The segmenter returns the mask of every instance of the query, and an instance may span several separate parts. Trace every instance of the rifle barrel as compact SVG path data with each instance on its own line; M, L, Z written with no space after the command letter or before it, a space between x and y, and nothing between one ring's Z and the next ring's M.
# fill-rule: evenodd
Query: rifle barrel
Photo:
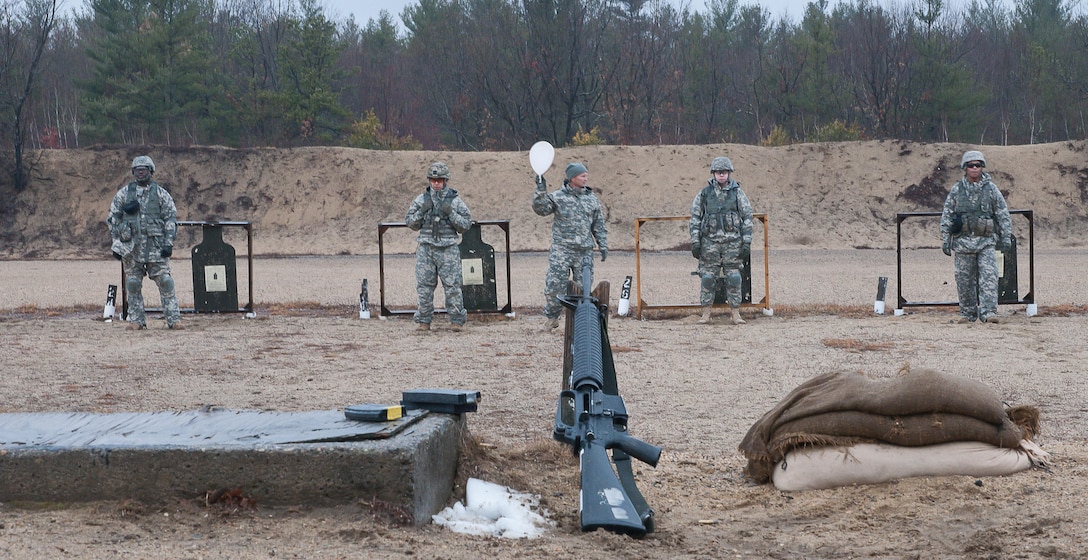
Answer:
M590 293L592 288L592 257L582 259L582 294L574 311L574 325L572 345L572 364L571 387L575 389L582 389L588 386L600 390L604 385L603 352L601 324L601 313Z
M584 389L588 386L599 391L604 385L603 358L599 311L593 301L585 300L575 309L574 322L574 335L572 343L572 367L571 386L575 389Z

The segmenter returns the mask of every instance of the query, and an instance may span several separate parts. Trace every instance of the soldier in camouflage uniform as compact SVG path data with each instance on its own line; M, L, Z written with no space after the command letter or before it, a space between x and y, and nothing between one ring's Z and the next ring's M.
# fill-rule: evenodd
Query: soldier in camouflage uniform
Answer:
M960 167L965 170L965 175L952 188L945 201L940 226L942 237L942 251L947 255L955 254L955 278L957 285L960 315L959 324L976 321L998 323L997 311L998 299L998 275L995 250L1001 251L1011 247L1011 220L1005 199L988 174L982 171L987 164L981 151L971 150L963 154Z
M142 286L144 276L150 277L157 285L167 326L171 329L181 329L179 305L169 263L177 233L176 206L170 194L152 179L155 169L154 163L149 156L138 156L132 161L131 170L135 180L120 188L113 198L106 221L113 240L112 245L113 256L123 263L128 306L128 329L146 329L146 317Z
M467 313L464 307L462 287L462 267L459 243L459 236L471 227L470 210L459 197L457 191L447 187L450 176L449 168L443 161L430 164L427 174L429 186L413 200L406 214L405 221L409 228L419 232L417 239L416 274L418 305L414 318L419 330L425 331L430 329L434 311L434 292L440 278L444 289L446 309L453 331L461 331L467 319Z
M544 292L545 300L543 312L547 320L544 328L547 332L558 327L562 305L557 297L565 292L572 272L580 279L582 258L588 256L592 264L592 254L595 245L599 248L603 263L608 256L607 230L601 204L598 198L588 186L588 170L580 161L567 164L564 184L560 189L549 193L543 176L537 176L536 188L532 201L532 207L535 213L541 216L554 214L548 271L546 275Z
M698 271L700 278L700 302L702 313L699 324L709 323L719 273L724 274L727 298L733 324L744 324L739 311L741 300L741 265L749 259L753 226L752 219L753 211L749 200L736 181L732 179L733 163L725 156L713 158L710 168L712 175L707 184L695 197L691 206L689 229L693 256L699 260Z

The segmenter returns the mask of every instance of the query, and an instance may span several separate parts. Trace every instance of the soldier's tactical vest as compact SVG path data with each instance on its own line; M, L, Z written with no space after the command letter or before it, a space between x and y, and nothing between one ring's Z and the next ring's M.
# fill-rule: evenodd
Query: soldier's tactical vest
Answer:
M161 201L159 193L157 189L161 188L158 184L153 182L150 186L147 206L142 208L135 216L125 216L124 221L137 222L134 230L148 237L163 237L165 233L165 222L162 216ZM137 182L129 182L126 197L126 204L137 200Z
M741 221L737 188L730 188L720 195L715 185L709 185L703 189L703 218L701 226L702 234L705 237L719 232L724 233L736 233L740 231Z
M447 186L444 190L448 190L448 193L444 192L442 196L432 198L435 203L431 211L424 216L423 228L430 233L432 238L436 241L443 239L457 238L458 234L452 225L448 216L442 215L438 208L447 197L452 202L458 195L456 190L451 189ZM429 187L424 196L432 196Z
M987 199L986 194L987 185L985 183L976 200L972 200L965 187L958 189L956 199L956 208L962 219L962 229L959 235L968 235L984 237L994 234L994 218L992 213L985 203Z

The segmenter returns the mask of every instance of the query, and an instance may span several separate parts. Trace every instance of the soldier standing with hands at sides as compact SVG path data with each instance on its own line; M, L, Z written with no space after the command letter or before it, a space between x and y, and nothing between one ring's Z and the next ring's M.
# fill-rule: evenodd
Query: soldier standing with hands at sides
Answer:
M972 322L997 323L998 287L998 275L995 250L1002 251L1011 247L1011 220L1005 199L988 174L983 171L987 164L981 151L973 150L964 153L961 159L961 168L965 171L964 176L951 189L946 199L940 223L942 238L942 250L946 256L955 251L954 272L958 295L960 316L957 322L962 324Z
M741 265L749 259L753 228L752 217L753 211L749 200L736 181L732 179L733 165L727 156L713 158L710 168L712 175L707 184L695 197L691 207L689 229L693 256L699 260L698 271L700 279L700 302L702 313L699 324L709 324L719 271L724 272L727 298L731 311L731 322L737 325L745 323L739 312L741 300Z
M544 291L545 301L543 312L546 318L544 331L550 331L558 326L562 305L557 297L565 292L572 270L576 278L580 278L583 257L592 255L595 245L600 249L602 263L608 256L607 229L600 201L588 186L588 171L585 165L579 162L572 162L566 166L564 185L559 189L549 193L543 176L537 176L536 188L532 201L532 208L537 215L544 216L554 214L551 244Z
M467 319L467 313L464 307L462 288L462 268L459 241L459 236L471 227L470 209L460 198L457 191L449 188L450 170L445 162L433 162L426 173L430 185L413 200L407 212L405 221L409 228L419 232L416 256L416 275L418 306L413 318L419 331L430 331L434 310L434 292L440 278L444 289L446 310L453 331L462 331Z
M171 195L153 180L156 165L147 155L134 158L130 167L135 180L120 188L112 200L106 222L111 233L113 256L123 263L125 286L128 302L128 328L134 330L146 329L146 318L142 286L144 275L149 277L157 284L168 329L181 329L179 305L169 264L177 231L177 210Z

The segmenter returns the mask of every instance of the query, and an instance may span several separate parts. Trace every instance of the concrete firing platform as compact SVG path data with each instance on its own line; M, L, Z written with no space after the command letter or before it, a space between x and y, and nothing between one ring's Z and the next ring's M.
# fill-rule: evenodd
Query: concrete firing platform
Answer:
M191 498L222 488L240 488L244 494L265 505L335 505L375 499L410 510L417 524L424 524L446 504L451 492L465 421L463 416L429 413L425 410L411 410L402 419L386 422L361 422L347 419L342 411L275 412L214 409L205 411L97 414L83 413L0 413L0 501L59 502L132 499L152 503L178 497Z

